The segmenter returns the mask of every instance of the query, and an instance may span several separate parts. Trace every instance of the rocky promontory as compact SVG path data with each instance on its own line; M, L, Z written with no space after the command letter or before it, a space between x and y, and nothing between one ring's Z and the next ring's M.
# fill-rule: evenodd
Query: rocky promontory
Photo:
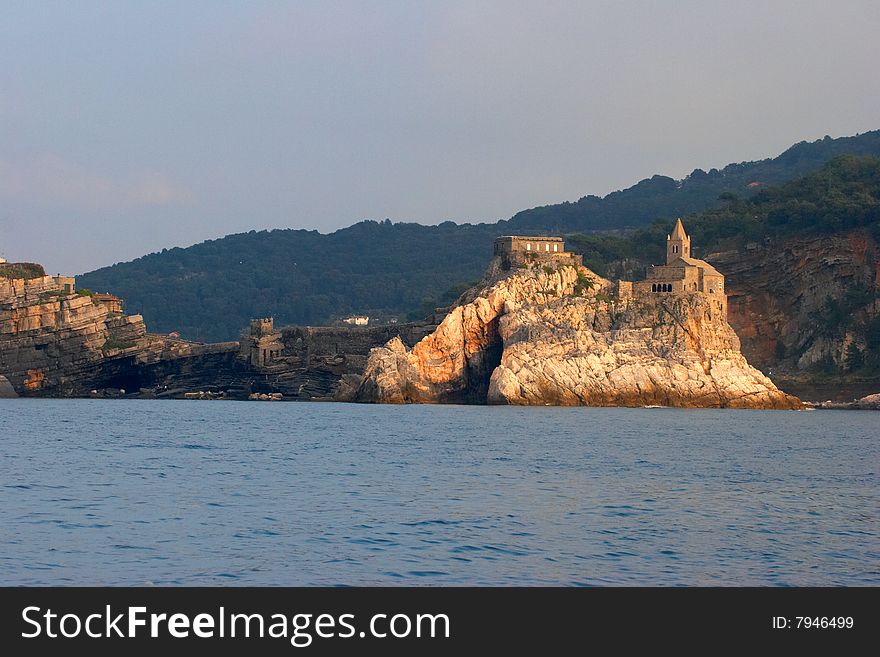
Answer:
M96 294L84 289L77 290L73 277L47 276L42 267L28 262L0 266L0 398L21 396L58 397L221 399L273 399L298 400L331 399L342 380L361 377L370 350L396 336L413 344L436 328L436 323L425 322L369 327L283 327L275 331L271 318L255 320L239 341L208 344L189 341L175 333L163 335L149 333L141 316L124 314L123 300L109 294Z
M611 284L582 266L533 263L502 274L495 262L483 284L466 293L438 327L409 350L396 338L371 352L362 378L357 384L339 389L338 398L364 402L397 403L470 403L546 405L723 407L769 409L800 409L801 401L783 392L742 357L739 340L720 309L701 293L670 295L615 295Z

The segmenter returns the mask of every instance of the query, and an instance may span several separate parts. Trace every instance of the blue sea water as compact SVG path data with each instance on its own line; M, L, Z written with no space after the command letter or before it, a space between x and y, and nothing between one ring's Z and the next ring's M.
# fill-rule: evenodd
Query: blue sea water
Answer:
M880 413L835 411L773 412L724 410L389 406L308 403L88 400L1 400L0 405L0 584L13 585L738 585L880 585L880 538L878 481Z

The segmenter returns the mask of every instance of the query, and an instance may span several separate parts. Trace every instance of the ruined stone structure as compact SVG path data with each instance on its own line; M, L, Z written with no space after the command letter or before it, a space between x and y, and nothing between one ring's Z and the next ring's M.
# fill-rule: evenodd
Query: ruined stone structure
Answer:
M242 333L240 343L240 357L253 367L264 367L268 366L281 355L282 348L280 331L275 331L273 317L251 320L249 329Z
M499 236L494 243L494 255L501 260L501 268L505 270L535 262L550 262L554 263L579 266L582 264L582 256L565 251L563 238L554 236L549 237L531 236Z
M672 233L667 236L667 256L665 265L653 266L648 270L646 280L637 282L631 284L632 292L638 294L676 294L701 293L706 295L714 307L726 317L727 305L724 284L724 276L711 265L703 260L691 258L691 241L679 218ZM629 291L625 281L619 281L618 286L618 294L623 299Z
M53 278L59 290L65 294L72 294L76 292L75 277L63 276L59 274Z
M93 302L103 305L110 314L123 314L123 300L118 296L108 293L95 293L92 297Z

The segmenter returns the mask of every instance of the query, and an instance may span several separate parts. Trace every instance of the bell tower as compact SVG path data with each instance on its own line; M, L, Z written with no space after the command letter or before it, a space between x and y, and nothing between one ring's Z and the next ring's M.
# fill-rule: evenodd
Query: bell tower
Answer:
M690 238L685 231L681 219L678 218L673 232L667 236L667 257L666 261L667 265L671 263L680 257L690 257Z

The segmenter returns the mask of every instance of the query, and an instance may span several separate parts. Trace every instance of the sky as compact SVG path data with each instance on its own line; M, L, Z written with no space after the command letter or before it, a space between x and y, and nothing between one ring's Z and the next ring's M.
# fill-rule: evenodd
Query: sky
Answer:
M27 2L1 1L0 6L0 254L11 261L40 261L49 271L76 274L173 246L185 246L236 232L289 227L329 232L367 218L425 223L497 221L522 209L625 188L656 173L682 178L692 170L775 156L797 141L849 135L880 128L880 3L875 0L673 1L350 1L233 2L222 0Z

